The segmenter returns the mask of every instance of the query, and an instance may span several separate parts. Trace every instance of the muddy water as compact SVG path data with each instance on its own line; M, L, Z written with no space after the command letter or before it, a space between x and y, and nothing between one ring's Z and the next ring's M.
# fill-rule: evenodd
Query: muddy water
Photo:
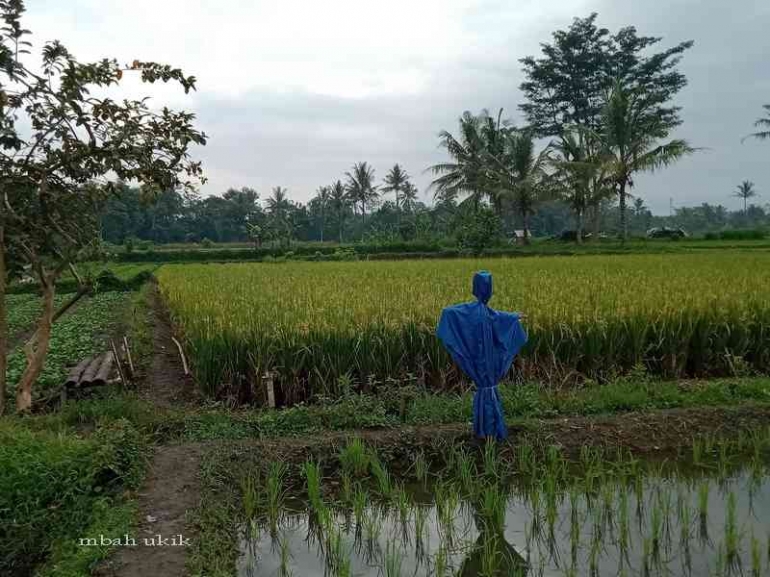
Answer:
M542 493L524 495L513 490L507 499L502 534L487 530L479 511L462 498L448 523L441 523L435 504L423 499L406 514L396 508L373 505L357 520L352 512L334 508L333 515L341 535L339 550L350 562L349 574L329 566L332 556L314 517L306 512L285 512L276 533L257 523L243 528L238 573L241 577L354 575L359 576L431 576L440 574L441 557L446 557L446 575L490 575L489 566L497 566L492 575L540 575L544 576L625 575L705 576L712 575L770 575L768 566L770 518L770 478L743 473L721 481L713 479L683 480L647 477L635 487L615 485L597 488L589 495L573 491L549 499ZM424 517L424 529L417 535L420 516Z

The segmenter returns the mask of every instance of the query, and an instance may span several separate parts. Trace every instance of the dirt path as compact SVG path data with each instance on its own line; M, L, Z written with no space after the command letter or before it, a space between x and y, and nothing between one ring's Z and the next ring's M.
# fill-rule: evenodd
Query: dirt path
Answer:
M197 389L191 376L185 376L182 362L177 348L172 339L173 332L167 310L158 291L157 286L153 286L149 296L150 302L153 339L153 359L147 375L139 385L138 390L140 397L162 408L177 408L181 406L188 406L196 404L200 400Z
M198 472L202 448L194 443L171 447L161 447L156 451L147 479L138 497L140 523L132 535L136 542L136 547L124 547L117 550L99 570L96 574L103 577L174 577L187 575L185 564L188 546L171 544L191 539L195 536L186 522L187 511L198 505L200 493L198 479ZM156 540L159 534L165 540L163 546L148 545L144 540Z
M139 525L133 533L137 546L120 548L97 570L97 575L108 577L174 577L188 575L185 566L188 546L171 543L191 540L195 535L193 528L186 521L186 513L198 505L200 493L199 472L202 446L193 443L175 446L161 446L156 448L147 477L138 495ZM140 397L162 408L193 407L199 399L192 377L185 376L181 359L172 338L172 329L168 315L157 288L153 287L150 296L151 322L153 337L153 358L147 373L137 387ZM151 541L159 535L165 540L163 546L146 545L145 538Z

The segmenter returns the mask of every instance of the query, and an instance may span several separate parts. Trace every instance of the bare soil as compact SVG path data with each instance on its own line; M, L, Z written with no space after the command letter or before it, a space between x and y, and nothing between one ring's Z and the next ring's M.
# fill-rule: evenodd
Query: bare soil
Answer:
M156 447L147 477L138 495L139 514L140 523L133 536L138 546L121 548L100 567L97 574L112 577L171 577L187 575L185 567L187 545L146 546L143 540L159 536L179 541L195 538L194 528L187 521L187 512L198 505L200 492L199 471L202 446L197 444ZM155 287L150 293L151 318L153 337L153 358L147 374L138 384L138 394L144 399L161 408L194 406L199 400L192 377L184 374L183 365L178 350L171 337L173 333L167 312L158 291Z
M144 399L161 408L177 408L196 404L201 400L191 375L185 375L182 361L178 349L172 339L173 331L167 309L155 285L149 293L153 339L153 356L151 365L146 376L138 385L138 394Z

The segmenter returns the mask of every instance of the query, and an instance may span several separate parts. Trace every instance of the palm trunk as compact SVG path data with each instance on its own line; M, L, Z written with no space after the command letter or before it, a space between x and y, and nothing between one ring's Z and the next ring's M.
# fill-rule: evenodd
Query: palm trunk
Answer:
M365 215L366 217L365 209L365 205L362 201L362 225L361 240L363 243L365 231Z
M524 237L523 241L525 245L530 245L529 224L529 215L527 211L524 211L522 216L523 224L523 229Z
M324 242L324 233L325 223L324 214L322 210L321 217L320 238L320 242Z
M401 234L401 211L399 206L399 202L398 189L396 189L395 192L395 200L397 216L397 232L400 238Z
M339 216L339 243L341 244L343 243L343 239L344 219L341 211L338 216Z
M620 217L621 239L624 244L628 239L628 235L626 201L626 193L625 189L626 183L625 179L619 182L618 189L619 203Z
M54 313L55 278L51 276L42 278L43 297L43 310L35 332L24 347L27 364L17 386L16 404L17 412L30 411L32 403L32 387L42 371L48 350Z
M5 234L2 209L0 207L0 416L3 415L5 408L6 384L8 333L7 316L5 294L6 296L6 279L7 275L6 271L5 254Z
M592 234L592 241L598 240L599 233L600 229L600 205L597 201L592 207L592 225L593 229Z
M582 240L583 218L583 212L582 208L577 210L576 241L578 245L582 245Z

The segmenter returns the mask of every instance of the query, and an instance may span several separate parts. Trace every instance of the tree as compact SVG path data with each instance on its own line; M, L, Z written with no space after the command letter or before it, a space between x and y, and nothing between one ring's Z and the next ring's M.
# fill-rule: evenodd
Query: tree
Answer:
M764 129L751 134L745 138L755 138L761 140L770 139L770 103L762 106L766 113L766 117L760 118L754 123L755 127Z
M175 82L187 92L195 87L195 78L167 65L136 61L123 67L115 60L105 59L92 63L81 63L57 40L42 47L40 65L29 66L22 60L31 58L27 32L20 23L25 7L21 0L0 2L0 14L4 22L0 37L0 400L5 398L7 323L5 307L6 257L9 248L31 268L40 286L43 307L35 332L24 348L27 364L17 384L16 404L19 411L29 410L32 402L32 388L41 371L47 354L54 315L54 298L57 279L97 237L99 228L98 205L117 189L116 182L139 182L146 196L191 185L202 177L201 164L190 160L188 146L207 142L204 134L193 127L194 114L167 109L150 110L146 99L117 101L103 95L107 88L119 85L125 74L138 74L143 82Z
M558 156L552 161L556 169L554 180L561 197L567 202L575 215L576 227L576 240L577 244L582 244L584 215L589 205L591 198L590 188L592 179L598 168L598 163L592 155L583 133L578 130L573 130L564 133L560 140L551 144Z
M659 37L638 36L635 27L622 28L614 35L605 28L596 27L597 14L593 13L586 18L576 18L567 30L558 30L553 33L553 43L541 44L543 58L527 57L522 59L525 80L520 87L527 101L519 106L538 136L560 136L568 127L576 125L598 131L601 126L605 94L618 79L644 97L648 109L658 116L660 124L670 129L681 123L679 115L680 108L670 104L671 100L686 84L686 78L676 67L684 53L694 44L689 40L661 52L650 53L650 49L661 41Z
M275 238L285 240L287 245L290 243L292 236L292 225L290 215L292 204L288 197L287 190L280 186L272 188L272 195L266 199L266 209L270 217L270 227Z
M327 186L320 186L318 189L315 199L320 212L321 221L320 228L320 241L324 242L324 233L326 209L329 203L330 199L331 187Z
M337 216L339 231L339 235L338 240L341 245L343 241L343 235L345 215L350 205L350 198L344 186L340 180L338 180L330 186L330 202Z
M480 201L490 193L487 180L484 138L482 134L482 127L488 115L484 112L479 116L475 116L466 110L459 120L460 126L460 138L455 138L450 132L443 130L439 133L440 147L445 149L451 158L451 162L437 163L428 169L435 177L430 186L434 191L434 198L449 194L454 196L467 195L474 206L478 206Z
M551 151L548 146L536 154L533 133L528 130L517 130L512 128L505 131L502 158L495 158L489 172L496 175L498 197L509 198L521 220L525 235L525 243L529 243L529 217L534 214L537 203L546 198L551 191L547 169L551 161Z
M360 203L362 219L362 240L365 232L366 212L366 207L374 202L378 198L377 187L373 184L374 180L374 169L365 162L360 162L353 165L352 172L346 172L347 182L347 189L349 196L353 203Z
M401 168L399 164L395 164L388 173L384 179L385 185L380 189L384 192L394 192L395 196L395 206L397 210L401 208L399 201L399 193L404 191L409 182L409 175Z
M668 165L695 151L685 140L675 139L660 145L658 141L668 136L669 122L659 112L654 102L638 88L629 88L617 81L609 94L603 111L601 133L594 132L589 129L584 129L590 136L602 142L602 154L609 181L614 185L619 203L621 236L624 242L628 236L626 206L628 190L633 187L633 177L636 172L652 171Z
M418 189L414 184L410 182L406 182L402 191L402 207L403 211L407 213L411 213L414 209L417 201Z
M744 214L747 214L748 207L747 203L749 199L756 197L758 195L754 187L755 186L753 182L745 180L738 186L733 196L743 199L744 209Z

